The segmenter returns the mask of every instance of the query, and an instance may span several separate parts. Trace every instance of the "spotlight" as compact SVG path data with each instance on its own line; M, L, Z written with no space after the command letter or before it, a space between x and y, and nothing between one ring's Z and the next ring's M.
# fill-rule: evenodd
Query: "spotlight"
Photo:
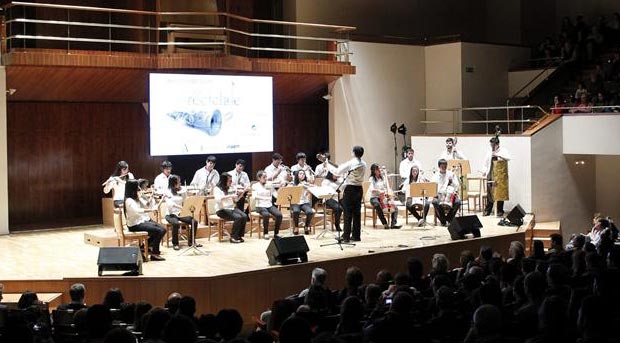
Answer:
M328 101L332 99L333 98L331 94L327 94L321 97L323 98L323 99Z
M396 123L393 123L390 127L390 131L394 134L396 134L397 130L397 126Z
M406 135L407 131L407 129L405 125L406 124L401 124L398 128L398 133L404 135Z
M6 93L10 96L12 96L17 90L13 88L10 88L6 90Z

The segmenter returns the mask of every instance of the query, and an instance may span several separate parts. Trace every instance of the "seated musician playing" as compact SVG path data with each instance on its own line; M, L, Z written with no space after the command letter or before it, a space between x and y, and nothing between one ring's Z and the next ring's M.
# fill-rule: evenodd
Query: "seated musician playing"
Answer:
M119 161L116 166L115 170L111 176L102 184L104 193L108 194L111 190L112 191L114 206L115 208L119 208L123 207L124 202L125 190L125 185L127 180L135 179L134 175L129 171L129 164L125 161Z
M244 211L245 207L245 195L250 187L250 180L247 173L244 170L246 162L242 159L237 159L235 164L235 168L227 173L231 176L233 185L236 189L240 189L244 191L244 196L241 196L236 205L240 210Z
M274 238L279 238L278 234L283 218L282 214L272 202L272 194L273 188L267 188L267 176L264 170L259 170L257 173L257 181L252 187L252 194L256 201L256 211L263 217L263 229L264 239L270 239L268 232L269 218L271 215L275 219Z
M155 208L145 208L140 200L139 191L139 182L136 180L128 180L125 186L124 212L128 229L132 232L144 231L148 233L148 242L151 252L150 256L152 261L161 261L165 260L160 254L159 246L162 238L166 232L166 229L151 219L148 213L149 212L155 211Z
M426 221L426 217L428 213L430 206L430 202L421 197L412 197L410 193L410 185L413 183L429 182L420 175L419 167L417 165L413 165L408 176L405 180L402 190L406 197L406 207L409 212L418 220L418 226L423 226ZM416 210L416 205L423 206L423 213L421 216Z
M213 190L215 201L215 207L216 215L228 221L233 221L233 224L230 241L232 243L238 243L245 242L243 238L248 217L242 210L236 208L235 204L241 194L236 191L236 189L232 188L232 177L227 173L222 173L220 177L218 185Z
M212 191L220 181L220 176L218 171L214 168L216 164L216 157L211 155L207 157L205 167L201 168L196 171L190 185L199 189L199 195L207 195L212 194Z
M294 174L297 171L302 170L305 172L306 176L307 182L313 183L314 181L314 173L311 166L306 163L306 154L302 152L300 152L296 154L296 156L297 164L291 166L291 170Z
M169 186L164 194L164 198L166 203L166 213L165 217L166 221L172 225L172 242L174 250L179 250L179 231L181 222L188 224L192 226L192 233L188 235L188 245L191 246L193 242L193 239L196 235L198 223L192 216L187 216L179 217L182 207L183 202L187 193L185 189L182 188L179 175L170 175L168 179ZM201 247L201 244L196 244L196 247Z
M298 204L292 204L291 209L293 218L294 228L294 233L296 236L299 232L298 228L299 226L299 220L300 212L302 211L305 213L306 217L304 229L304 234L309 234L311 225L312 219L314 215L314 211L311 204L311 194L306 188L312 186L308 182L305 171L301 169L294 173L294 185L296 186L300 185L304 186L300 200Z
M325 207L332 210L334 214L334 224L337 231L341 231L340 221L343 209L338 200L339 194L339 186L342 184L343 180L336 175L331 172L327 172L326 176L321 185L325 187L330 187L334 192L338 193L325 201Z
M447 170L447 161L441 158L438 162L439 171L433 176L432 182L436 182L438 186L437 196L432 201L434 207L437 215L442 225L446 226L452 221L457 212L460 208L461 202L458 196L458 189L460 185L458 178L453 172ZM451 207L449 212L446 214L442 208L442 205Z
M370 186L368 191L370 192L370 202L374 208L379 218L385 229L389 229L392 228L397 229L402 226L397 225L397 219L398 211L396 210L391 213L391 228L388 224L384 214L384 210L381 204L380 198L388 199L390 197L387 193L389 185L388 184L389 181L385 179L378 164L374 163L371 166ZM385 207L386 211L390 207ZM389 201L393 201L393 199L389 199Z

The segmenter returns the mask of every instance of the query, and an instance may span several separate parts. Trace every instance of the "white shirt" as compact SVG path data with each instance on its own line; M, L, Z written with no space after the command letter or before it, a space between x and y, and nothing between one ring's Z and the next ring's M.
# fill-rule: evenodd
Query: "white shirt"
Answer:
M464 154L463 154L455 148L453 148L451 153L447 149L443 151L439 158L439 159L443 159L447 161L452 160L465 160L467 159Z
M235 169L232 170L227 173L232 176L232 185L234 186L239 185L244 187L244 188L249 186L250 185L250 181L248 175L245 171L241 171L239 174Z
M423 198L421 197L411 197L411 192L410 194L411 186L410 188L411 183L420 183L425 182L421 176L422 175L418 175L417 182L415 179L414 181L410 183L409 177L405 179L401 189L404 193L406 198L411 198L412 200L412 204L422 204L423 202Z
M273 163L269 165L264 169L268 181L275 181L273 176L276 176L276 178L280 178L282 175L287 173L282 169L282 164L280 164L277 168ZM280 171L277 176L276 175L276 171Z
M504 160L508 161L512 158L511 157L509 153L508 150L500 146L496 152L494 154ZM493 151L489 151L486 156L485 158L484 169L484 173L488 173L490 170L493 155Z
M150 216L146 213L144 209L139 202L131 198L127 198L125 201L125 210L127 226L132 227L145 222L151 220Z
M215 200L215 204L214 208L216 212L223 209L228 209L233 210L235 207L235 203L233 197L230 197L223 192L219 187L214 187L213 189L213 193Z
M375 179L372 175L369 179L370 183L370 186L368 190L369 194L369 197L378 197L383 193L387 192L386 182L383 178L379 179Z
M450 192L448 191L454 192L459 189L460 185L458 178L452 171L447 170L443 174L439 171L435 173L431 181L438 183L437 193L444 195ZM449 187L450 180L453 181ZM447 188L452 186L452 189Z
M210 172L204 167L196 171L192 180L191 185L196 187L201 190L202 194L205 194L213 188L215 188L219 181L220 178L219 173L215 168Z
M162 172L155 178L154 183L154 187L156 192L160 194L164 194L165 193L169 186L169 175L166 175Z
M322 178L326 177L328 172L329 172L329 168L326 167L325 164L321 163L315 167L315 176L318 177L322 177Z
M120 176L111 176L108 181L105 185L103 190L105 194L108 194L112 189L113 193L113 200L116 201L118 200L123 201L125 196L125 185L126 181L120 179ZM133 174L130 171L127 175L127 179L131 179L131 180L135 179Z
M165 189L167 190L163 193L165 198L166 208L166 215L179 215L182 209L184 198L185 200L186 191L184 188L175 195L173 195L171 189Z
M364 181L364 177L367 166L366 162L355 157L350 160L342 164L331 173L338 175L344 175L349 172L348 176L345 182L345 186L349 185L354 186L362 186Z
M420 161L415 159L410 160L406 158L400 162L399 169L399 173L402 179L403 179L407 178L410 173L411 169L414 165L417 165L419 170L422 170L422 165Z
M256 207L266 208L270 208L272 205L272 189L267 188L268 184L263 185L259 182L252 185L252 195L256 200Z

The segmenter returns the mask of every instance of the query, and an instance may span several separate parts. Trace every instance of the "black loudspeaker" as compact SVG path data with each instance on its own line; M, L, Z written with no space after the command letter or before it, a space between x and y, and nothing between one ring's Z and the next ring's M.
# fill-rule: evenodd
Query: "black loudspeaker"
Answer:
M518 226L523 225L523 219L526 213L522 207L518 204L507 214L506 218L511 224L516 225Z
M103 247L99 249L98 263L98 275L101 276L104 271L125 271L124 275L138 275L142 274L142 256L139 247Z
M454 240L464 239L466 234L471 233L476 237L480 237L481 235L480 230L483 226L476 215L470 215L468 216L454 217L448 228L451 238Z
M267 256L269 261L269 265L282 264L282 265L289 264L299 263L308 261L307 253L309 249L304 236L293 236L291 237L285 237L272 239L266 251Z

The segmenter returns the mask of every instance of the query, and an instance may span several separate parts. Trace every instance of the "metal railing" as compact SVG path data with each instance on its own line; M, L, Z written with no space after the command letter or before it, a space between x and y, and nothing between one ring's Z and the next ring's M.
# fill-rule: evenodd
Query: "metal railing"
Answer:
M510 134L517 131L524 132L526 128L525 126L536 122L536 119L547 112L539 106L529 106L508 106L486 107L452 108L423 108L419 110L427 113L427 120L421 121L425 126L425 133L428 133L428 129L429 125L436 125L441 129L443 125L444 131L435 133L481 133L483 132L487 134L495 132L497 127L501 128L503 132ZM485 118L483 119L469 119L469 117L478 118ZM450 125L449 132L444 129ZM434 119L428 119L430 113ZM464 130L463 125L469 126Z
M350 54L349 47L349 35L356 27L271 20L253 19L225 12L192 11L180 12L165 12L27 2L15 1L4 6L5 28L5 52L10 52L14 49L43 48L48 49L79 50L134 51L153 53L179 52L177 48L190 49L217 49L226 54L255 57L298 58L302 55L317 59L327 59L348 62Z

